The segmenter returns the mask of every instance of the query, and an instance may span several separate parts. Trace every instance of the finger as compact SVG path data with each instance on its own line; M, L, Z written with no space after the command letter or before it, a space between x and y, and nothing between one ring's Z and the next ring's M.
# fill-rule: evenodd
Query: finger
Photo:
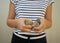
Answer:
M46 28L44 27L38 31L39 34L43 32L43 30L44 32Z
M41 34L44 30L43 29L39 31L35 31L36 33Z
M38 27L34 27L34 30L37 31L38 31L39 28Z
M30 32L32 30L24 28L22 29L21 30L21 31L26 32Z
M32 26L30 25L25 25L24 28L32 28Z
M44 26L38 27L39 28L35 27L34 31L35 30L35 32L37 32L37 33L41 33L43 30L42 30L44 28ZM41 31L40 31L41 30Z
M33 27L35 27L34 23L32 26Z
M38 31L42 28L43 28L43 27L42 23L39 27L34 27L35 30Z
M32 28L32 26L31 25L27 25L27 28Z

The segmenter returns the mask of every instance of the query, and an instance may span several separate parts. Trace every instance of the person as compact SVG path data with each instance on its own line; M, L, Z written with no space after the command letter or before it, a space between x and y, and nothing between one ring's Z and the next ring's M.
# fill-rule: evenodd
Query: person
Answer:
M13 34L12 38L11 43L21 43L19 42L24 43L47 43L46 33L44 31L52 26L52 3L55 1L51 0L10 0L9 11L7 19L7 25L12 28L13 28ZM33 25L25 25L24 21L26 20L32 20L33 21ZM41 18L39 19L41 23L37 28L34 23L35 22L37 18Z

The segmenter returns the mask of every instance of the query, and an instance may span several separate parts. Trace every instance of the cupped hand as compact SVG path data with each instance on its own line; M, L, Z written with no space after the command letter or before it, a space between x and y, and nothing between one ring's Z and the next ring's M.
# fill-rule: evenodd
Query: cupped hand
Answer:
M24 32L30 32L32 27L31 25L25 25L24 20L25 22L26 18L24 19L25 18L21 19L17 19L17 23L16 21L17 25L17 28Z
M34 31L40 34L41 33L44 31L45 31L46 27L46 20L44 19L40 19L41 24L40 25L36 27L34 23L33 26Z

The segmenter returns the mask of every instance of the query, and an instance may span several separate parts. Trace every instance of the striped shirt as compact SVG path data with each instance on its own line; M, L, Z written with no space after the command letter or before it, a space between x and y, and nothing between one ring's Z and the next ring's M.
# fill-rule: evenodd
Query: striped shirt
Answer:
M11 0L12 4L13 2L15 6L16 18L28 18L32 20L33 21L34 21L38 18L45 18L46 10L48 5L53 3L53 0ZM38 35L38 33L35 33L33 29L32 31L28 33L29 32L20 32L22 31L16 28L13 32L15 33L16 32L20 33L18 34L23 34L34 35ZM40 33L43 34L45 32Z

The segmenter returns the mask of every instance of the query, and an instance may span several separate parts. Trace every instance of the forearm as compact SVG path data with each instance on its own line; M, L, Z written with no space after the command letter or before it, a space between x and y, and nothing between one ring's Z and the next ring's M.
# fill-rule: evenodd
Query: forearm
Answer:
M47 29L51 27L52 25L52 21L45 19L46 25L45 26Z
M7 21L7 25L12 28L16 28L17 26L16 19L8 19Z

